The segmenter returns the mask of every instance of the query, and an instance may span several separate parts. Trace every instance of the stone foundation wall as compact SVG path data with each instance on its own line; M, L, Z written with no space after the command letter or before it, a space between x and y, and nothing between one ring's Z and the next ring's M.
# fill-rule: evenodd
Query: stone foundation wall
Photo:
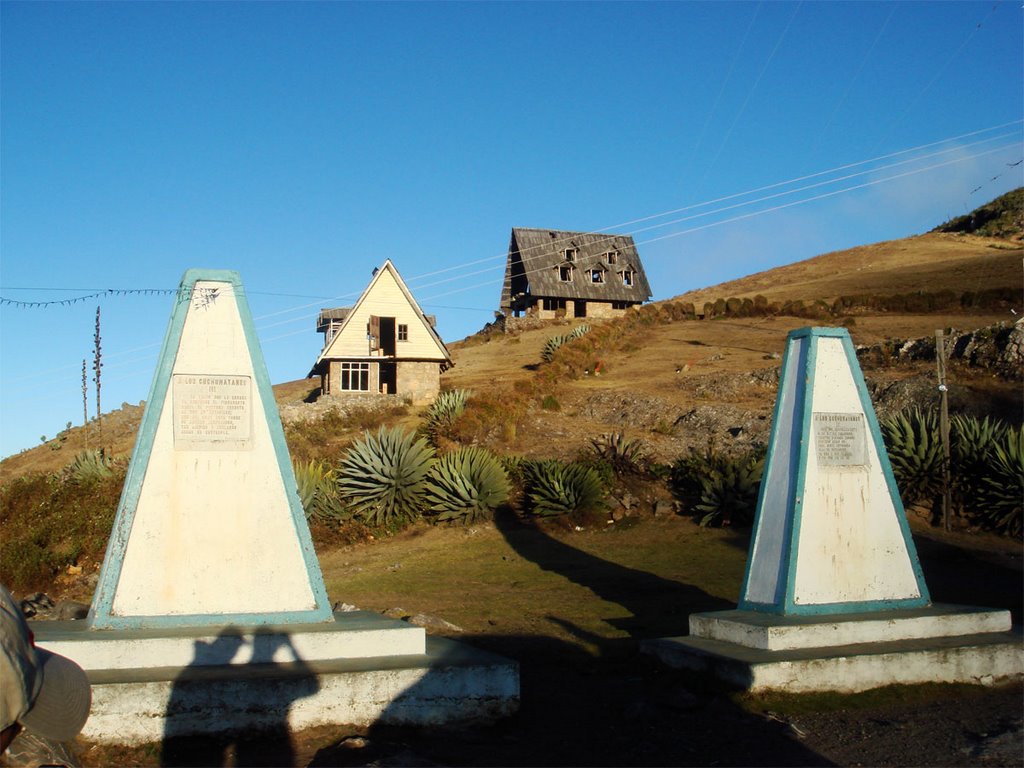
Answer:
M397 366L397 396L411 398L414 405L425 404L433 401L439 392L440 384L440 371L438 362L406 362L398 361Z

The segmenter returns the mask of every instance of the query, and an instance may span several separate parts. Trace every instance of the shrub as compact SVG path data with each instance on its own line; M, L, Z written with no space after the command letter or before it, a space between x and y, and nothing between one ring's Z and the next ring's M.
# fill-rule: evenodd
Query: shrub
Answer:
M461 448L440 458L434 465L428 476L425 499L431 513L436 514L438 522L458 521L467 524L490 518L496 508L508 501L510 487L505 471L496 457L486 450L471 446Z
M477 444L488 446L507 444L515 440L519 420L523 415L528 404L535 401L533 390L497 385L475 395L467 404L465 411L456 420L448 431L450 439L466 444Z
M111 463L109 475L74 479L68 470L60 474L31 474L5 483L0 490L0 578L13 591L22 592L49 588L55 575L68 566L88 562L98 563L102 559L111 530L125 475L124 463Z
M536 516L545 517L564 515L581 515L602 510L605 506L605 488L598 474L591 468L575 463L566 463L556 460L547 460L527 463L524 467L526 494L529 504L527 512Z
M542 409L545 410L559 411L561 408L559 401L552 395L546 395L543 399L541 405Z
M359 433L375 429L387 421L390 417L402 415L408 411L404 404L389 404L387 408L378 406L354 408L347 412L333 408L317 418L293 422L284 426L286 441L293 459L307 461L318 459L336 461L343 453L354 432Z
M410 523L420 516L426 489L426 477L432 465L434 450L425 440L398 428L381 427L375 435L368 433L353 445L341 463L338 472L338 491L340 496L359 518L370 524L395 529Z

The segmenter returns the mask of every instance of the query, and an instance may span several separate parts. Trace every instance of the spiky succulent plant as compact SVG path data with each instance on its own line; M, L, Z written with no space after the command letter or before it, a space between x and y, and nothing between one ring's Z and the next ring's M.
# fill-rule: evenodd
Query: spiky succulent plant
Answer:
M713 523L747 525L753 521L764 467L764 457L755 453L740 457L721 456L710 471L700 478L701 496L695 507L702 515L699 525L707 526Z
M452 425L464 411L471 395L470 390L460 389L454 389L441 392L429 408L424 418L422 432L427 438L432 443Z
M623 433L613 432L591 440L591 445L596 455L610 463L617 472L634 472L639 470L646 456L646 452L642 442L638 440L628 440Z
M1013 427L1007 429L994 447L989 470L978 486L978 512L986 526L1009 535L1020 537L1024 531L1024 449L1024 429Z
M318 518L324 520L342 520L349 516L339 498L335 470L322 460L312 460L310 461L294 461L293 466L298 494L307 518Z
M943 457L937 417L934 412L915 408L910 411L897 414L881 422L880 426L886 445L892 469L904 503L908 505L920 500L931 500L942 492L942 467Z
M113 463L112 459L106 456L102 450L85 450L78 453L67 469L68 475L73 482L83 483L111 476Z
M554 516L566 514L579 514L597 511L605 507L605 488L599 476L592 468L576 463L566 463L556 460L535 461L526 465L526 495L529 501L529 513L538 516Z
M548 339L541 353L541 357L544 362L551 362L557 349L570 340L570 336L555 336Z
M950 418L952 475L954 499L958 508L964 510L973 517L979 512L978 505L980 484L988 474L994 458L995 446L1000 443L1006 432L1006 423L986 417L980 420L973 416L957 414Z
M439 522L459 521L468 524L491 517L495 509L508 500L510 487L506 473L498 459L486 450L472 446L461 448L438 459L428 475L425 499L430 511L436 515Z
M371 525L393 526L406 524L414 520L423 512L426 478L434 460L434 449L423 439L401 429L381 427L376 434L367 433L353 445L339 466L337 486L340 497L356 515Z

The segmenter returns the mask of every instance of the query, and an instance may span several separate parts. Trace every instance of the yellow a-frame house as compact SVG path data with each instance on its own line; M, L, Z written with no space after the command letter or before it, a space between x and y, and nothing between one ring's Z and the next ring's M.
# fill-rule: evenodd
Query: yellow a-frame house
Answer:
M387 260L374 274L368 286L353 307L322 309L317 319L317 331L324 334L324 346L308 376L320 376L322 396L349 396L361 393L366 394L397 395L409 399L415 404L432 401L439 391L441 373L453 365L449 352L434 327L434 318L424 314L391 261Z

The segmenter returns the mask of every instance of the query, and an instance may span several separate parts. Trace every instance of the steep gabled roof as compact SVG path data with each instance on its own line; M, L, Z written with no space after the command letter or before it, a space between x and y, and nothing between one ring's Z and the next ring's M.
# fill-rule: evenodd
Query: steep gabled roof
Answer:
M337 314L343 317L342 323L331 342L322 350L313 367L314 372L325 359L336 357L347 357L331 353L333 349L346 335L345 331L354 318L362 316L361 310L385 274L392 276L401 293L437 348L438 357L443 357L448 365L452 365L449 351L437 332L433 324L423 312L389 258L380 268L375 271L372 279L355 304L349 308L343 308ZM321 310L320 317L331 316L333 310Z
M632 237L627 235L575 232L545 229L513 228L510 243L501 302L501 307L507 311L516 295L528 293L534 296L604 301L644 302L652 296L650 287ZM592 269L603 269L604 282L593 283L591 276ZM561 280L562 267L572 267L572 281ZM625 285L621 276L624 271L632 272L632 285ZM615 264L608 264L608 253L615 254Z

